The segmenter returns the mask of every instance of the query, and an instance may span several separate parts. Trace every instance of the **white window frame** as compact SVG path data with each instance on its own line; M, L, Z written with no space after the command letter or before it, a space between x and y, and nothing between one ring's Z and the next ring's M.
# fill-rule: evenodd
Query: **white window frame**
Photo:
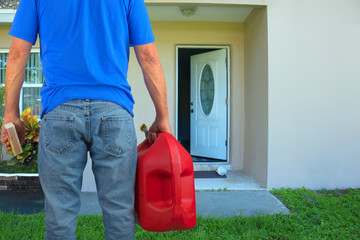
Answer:
M44 85L42 84L33 84L25 83L25 80L24 82L21 89L19 103L19 107L20 113L24 111L23 106L23 88L25 87L29 88L34 87L40 87L40 88ZM30 53L39 53L41 49L35 48L33 49L32 49ZM9 49L0 49L0 53L9 53ZM40 117L39 115L38 117Z

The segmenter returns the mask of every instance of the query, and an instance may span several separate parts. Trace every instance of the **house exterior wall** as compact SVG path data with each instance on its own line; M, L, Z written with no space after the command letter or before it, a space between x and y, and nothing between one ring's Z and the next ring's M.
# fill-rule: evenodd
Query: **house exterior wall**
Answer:
M292 187L329 188L360 187L360 113L359 108L360 94L360 1L356 0L343 1L339 0L272 0L268 7L269 81L269 107L268 188Z
M0 49L9 49L11 45L13 36L12 38L8 33L10 29L11 25L0 25ZM33 49L39 48L39 42L37 41L35 45L34 44Z
M1 26L0 24L0 49L9 49L11 44L12 38L12 37L8 35L9 29L10 31L10 26L6 25Z
M245 22L244 26L245 42L245 115L244 169L248 174L252 176L263 186L267 186L268 166L268 64L267 27L267 17L266 8L256 8L250 15Z
M176 45L226 45L230 46L230 137L229 143L230 151L230 159L233 169L243 169L243 163L244 119L243 115L244 107L244 38L243 23L189 22L152 22L157 45L167 84L169 112L170 116L170 122L174 135L176 131ZM138 142L142 141L145 135L140 131L138 127L143 123L151 124L155 117L155 111L143 81L142 74L132 50L129 65L129 81L132 87L132 92L136 102L134 110L135 117L134 120L137 130Z

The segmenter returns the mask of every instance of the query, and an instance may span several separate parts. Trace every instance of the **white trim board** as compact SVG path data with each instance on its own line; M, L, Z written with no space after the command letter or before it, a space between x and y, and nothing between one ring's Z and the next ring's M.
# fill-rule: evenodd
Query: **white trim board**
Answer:
M0 9L0 25L11 25L11 23L12 23L15 16L16 10L14 9Z

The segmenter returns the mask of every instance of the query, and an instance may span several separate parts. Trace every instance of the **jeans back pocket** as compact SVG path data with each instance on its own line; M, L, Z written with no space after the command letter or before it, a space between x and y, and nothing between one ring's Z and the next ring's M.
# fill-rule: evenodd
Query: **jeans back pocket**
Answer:
M131 144L133 136L132 131L132 120L131 116L108 116L101 119L101 135L103 143L103 150L108 153L112 155L117 157L126 152L132 149L132 144Z
M44 128L45 134L45 144L47 149L52 152L60 154L70 150L75 144L74 121L74 116L66 116L44 115L43 121L42 128Z

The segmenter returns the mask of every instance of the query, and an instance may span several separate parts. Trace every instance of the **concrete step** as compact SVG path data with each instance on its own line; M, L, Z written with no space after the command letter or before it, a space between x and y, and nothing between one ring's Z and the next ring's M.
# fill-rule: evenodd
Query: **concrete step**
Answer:
M195 191L196 201L196 208L197 216L225 217L228 216L236 216L241 214L247 216L262 214L270 214L281 213L288 214L290 212L279 200L266 190L246 190L242 191ZM96 193L90 192L82 192L81 197L82 204L80 214L101 214L101 209L97 199Z

